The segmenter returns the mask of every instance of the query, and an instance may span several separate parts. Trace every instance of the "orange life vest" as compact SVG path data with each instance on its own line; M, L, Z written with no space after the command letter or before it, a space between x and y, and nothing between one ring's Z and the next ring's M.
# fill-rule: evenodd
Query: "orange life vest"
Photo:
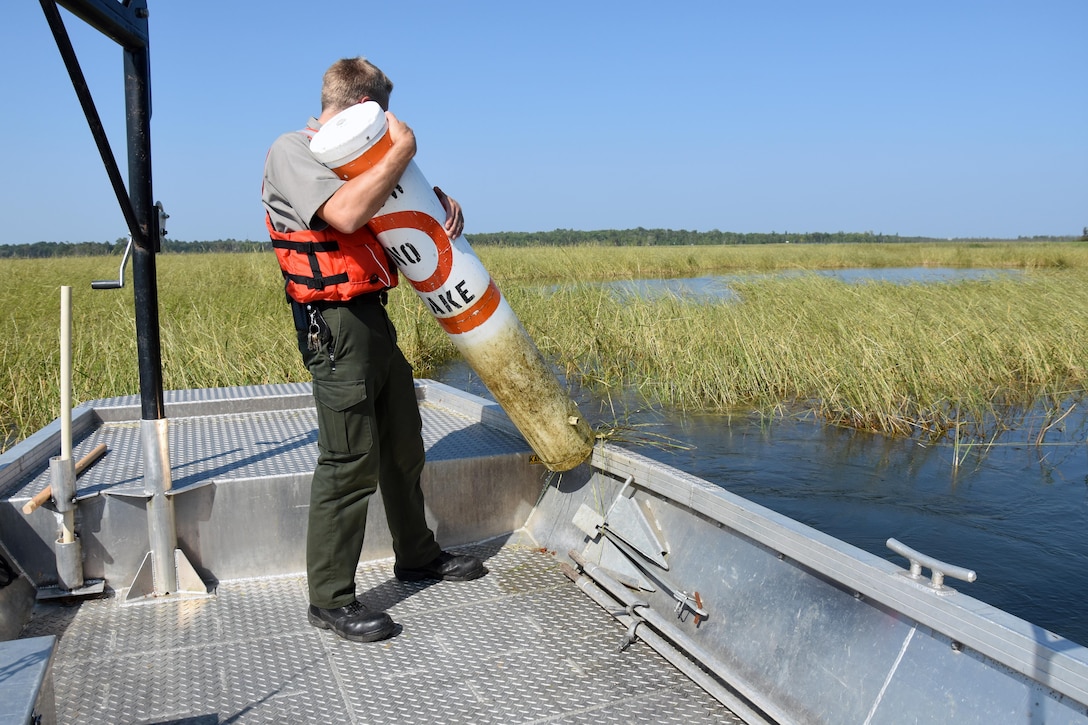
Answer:
M398 278L396 268L370 228L366 225L351 234L344 234L330 227L318 232L308 230L293 232L278 232L266 211L266 223L284 279L288 297L300 303L319 301L343 302L365 294L376 292L397 286ZM308 127L299 131L310 140L317 131Z
M315 301L343 302L364 294L372 293L397 286L398 281L397 273L383 248L369 227L364 226L352 234L344 234L330 228L321 231L277 232L266 213L266 221L278 261L285 280L287 295L296 302L305 303Z

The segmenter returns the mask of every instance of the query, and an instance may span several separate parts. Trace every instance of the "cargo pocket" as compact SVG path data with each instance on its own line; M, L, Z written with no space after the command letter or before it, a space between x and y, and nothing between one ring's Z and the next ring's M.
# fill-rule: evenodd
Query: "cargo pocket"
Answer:
M314 379L313 389L318 419L318 443L323 448L334 453L367 453L372 447L371 419L373 406L368 402L365 381L322 381Z

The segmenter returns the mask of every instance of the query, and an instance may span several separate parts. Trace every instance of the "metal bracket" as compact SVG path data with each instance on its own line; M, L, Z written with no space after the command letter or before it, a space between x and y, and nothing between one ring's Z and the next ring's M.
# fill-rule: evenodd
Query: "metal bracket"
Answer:
M627 561L634 564L639 573L648 578L651 584L655 583L665 589L677 602L675 612L678 618L682 618L685 609L690 610L695 616L696 625L703 619L709 619L709 612L703 608L701 598L698 593L690 594L671 585L661 573L652 571L648 564L642 562L642 556L623 540L611 534L608 529L603 529L606 539L612 544L619 553L623 554ZM649 591L655 590L654 586L642 586Z
M632 602L625 607L626 614L631 618L631 622L618 648L620 652L625 651L632 644L637 641L637 629L640 625L645 623L645 619L635 612L635 607L644 607L649 608L649 604L640 600Z
M696 626L709 617L698 592L688 593L673 586L663 577L662 570L669 571L667 558L668 550L661 527L650 508L639 504L634 497L633 476L628 475L604 517L582 503L572 522L591 539L583 555L588 559L593 559L612 576L630 588L654 592L660 586L676 601L675 614L678 619L685 619L685 611L692 612Z
M83 584L79 589L69 590L60 585L42 587L37 589L36 600L42 601L80 597L97 596L105 593L105 579L84 579Z
M668 546L664 541L663 532L652 511L647 505L641 505L634 497L633 477L628 475L599 528L613 539L617 538L648 561L665 570L670 568L667 560Z
M202 579L184 553L179 549L175 549L173 559L174 573L178 586L176 591L160 594L161 586L156 586L153 554L148 552L124 597L123 604L130 604L142 601L161 601L167 599L193 599L210 598L214 596L214 592Z

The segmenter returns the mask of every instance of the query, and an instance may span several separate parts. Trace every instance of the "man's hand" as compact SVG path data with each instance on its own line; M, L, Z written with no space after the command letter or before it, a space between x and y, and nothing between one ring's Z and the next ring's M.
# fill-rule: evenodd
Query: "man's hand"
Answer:
M439 187L435 186L434 190L446 213L446 219L444 225L444 229L451 240L455 239L462 234L464 226L464 221L462 209L458 202L444 193Z
M394 147L411 159L416 154L416 139L413 130L406 124L398 119L393 113L386 111L387 125L387 132Z

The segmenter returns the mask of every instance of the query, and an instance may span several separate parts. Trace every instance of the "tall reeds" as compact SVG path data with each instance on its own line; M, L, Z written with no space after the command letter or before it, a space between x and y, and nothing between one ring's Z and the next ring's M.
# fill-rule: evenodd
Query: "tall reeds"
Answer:
M816 275L761 279L735 284L740 302L619 296L602 287L574 286L552 294L523 292L515 301L539 345L562 363L566 371L603 392L632 388L651 401L692 411L749 409L810 412L834 424L891 434L940 438L951 432L965 439L983 437L1038 401L1061 401L1082 394L1088 381L1088 320L1079 312L1088 308L1088 277L1084 272L1035 273L1025 278L933 284L847 283Z
M751 247L590 248L477 249L536 343L569 377L601 392L631 388L651 402L693 410L747 409L810 412L834 423L894 434L984 436L1013 410L1041 400L1062 401L1083 394L1088 363L1088 244L1010 244L782 245ZM0 276L0 444L4 449L58 416L59 286L73 286L73 398L76 402L139 392L132 290L91 291L90 280L116 277L118 257L4 261ZM258 254L161 255L157 258L164 387L172 389L306 380L274 257ZM756 278L734 284L740 302L620 295L583 281L701 275L739 271L800 270L866 266L966 266L1028 270L1022 278L940 284L843 283L814 275ZM402 286L391 297L389 308L405 352L419 376L428 376L457 353L409 288Z

